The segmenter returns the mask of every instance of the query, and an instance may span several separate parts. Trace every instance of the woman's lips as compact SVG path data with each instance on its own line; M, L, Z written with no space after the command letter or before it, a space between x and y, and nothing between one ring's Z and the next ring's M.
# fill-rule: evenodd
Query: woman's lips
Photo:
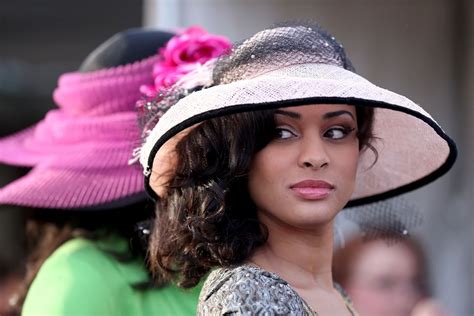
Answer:
M298 196L304 199L309 200L318 200L326 198L334 189L334 186L324 181L318 180L305 180L294 184L290 186L290 189Z

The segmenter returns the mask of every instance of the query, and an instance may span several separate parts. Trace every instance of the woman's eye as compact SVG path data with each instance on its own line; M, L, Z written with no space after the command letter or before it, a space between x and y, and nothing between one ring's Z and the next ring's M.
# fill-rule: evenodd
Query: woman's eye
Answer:
M354 130L354 128L344 127L335 127L330 129L325 132L324 136L334 140L337 140L345 138L348 134Z
M296 135L291 131L287 129L283 128L276 128L276 138L281 139L287 139L292 137Z

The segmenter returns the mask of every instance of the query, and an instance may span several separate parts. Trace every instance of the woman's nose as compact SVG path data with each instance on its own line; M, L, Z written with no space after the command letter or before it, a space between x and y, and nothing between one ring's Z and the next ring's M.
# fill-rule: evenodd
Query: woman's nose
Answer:
M298 161L298 165L303 168L315 169L315 170L327 167L329 164L329 157L327 153L327 149L325 146L324 142L318 134L314 136L307 136L301 139L299 149L300 149Z

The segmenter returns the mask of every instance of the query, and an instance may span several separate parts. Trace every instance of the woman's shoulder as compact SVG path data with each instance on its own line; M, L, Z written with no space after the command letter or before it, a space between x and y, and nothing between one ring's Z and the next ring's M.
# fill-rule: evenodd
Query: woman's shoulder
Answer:
M98 313L105 315L109 313L113 303L112 299L116 298L121 295L120 292L126 284L116 259L104 249L104 245L102 241L89 240L84 238L74 238L61 245L42 265L29 289L23 308L23 315L36 315L40 314L57 315L75 314L91 312ZM120 248L120 240L106 243L111 246L110 251Z
M70 257L95 256L100 255L100 251L102 240L98 239L91 239L83 237L75 237L65 242L55 250L47 260L55 260L58 258Z
M102 279L106 278L110 273L115 276L120 270L116 268L121 264L115 255L128 253L129 251L126 246L126 240L115 236L96 240L79 237L69 240L56 249L45 261L38 272L37 278L42 275L49 275L54 276L63 280L68 277L80 276L81 278L92 279L95 275ZM84 274L86 270L90 274ZM90 275L91 270L95 272Z
M286 282L276 275L272 273L251 265L242 265L230 268L222 268L214 270L209 276L205 283L201 292L198 309L198 314L203 315L256 315L260 314L291 315L304 315L306 310L302 301Z
M102 270L109 270L102 265L112 265L116 261L107 251L112 251L112 248L103 248L103 241L87 239L87 238L78 237L67 241L55 250L44 262L38 272L38 276L48 274L57 275L62 272L62 278L65 277L64 273L68 272L68 275L80 274L82 269L87 269L90 267L96 269L105 268ZM100 262L100 265L95 264Z

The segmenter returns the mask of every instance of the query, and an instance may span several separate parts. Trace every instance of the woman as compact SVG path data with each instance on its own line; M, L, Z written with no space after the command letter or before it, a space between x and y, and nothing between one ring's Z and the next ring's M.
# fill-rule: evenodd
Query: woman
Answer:
M345 205L359 205L393 196L421 186L443 174L452 166L456 155L455 145L426 112L408 99L374 85L356 74L341 45L330 35L315 25L284 24L262 31L234 47L231 53L217 62L210 81L201 84L208 88L190 94L172 107L150 132L141 152L141 162L145 171L147 191L157 199L155 225L162 228L152 232L149 253L151 265L158 278L178 281L182 287L191 287L213 269L201 291L198 315L254 314L269 315L352 315L356 313L341 288L333 283L331 268L333 241L332 220Z
M364 316L389 315L398 316L413 315L448 315L435 299L430 298L426 272L426 259L420 244L413 238L399 238L391 234L384 234L365 240L359 237L354 238L335 252L333 260L333 274L334 280L344 287L353 302L355 308Z
M366 241L356 238L349 241L346 245L335 252L333 263L333 279L343 286L353 301L354 305L361 314L369 316L374 315L411 315L417 303L428 296L425 266L425 259L421 247L412 239L405 238L391 244L387 244L387 239L381 237Z
M194 315L200 287L185 292L170 284L160 288L152 286L144 259L148 227L139 224L151 216L144 199L142 183L143 176L138 167L129 164L131 153L140 137L135 106L137 98L139 107L150 97L160 93L185 73L225 51L230 45L225 38L210 34L198 27L191 27L175 35L167 32L137 29L121 32L105 42L88 56L78 71L62 75L53 97L60 108L48 112L45 119L34 126L0 141L1 162L34 167L28 174L0 190L0 203L33 208L27 226L28 240L31 244L31 253L27 262L27 273L17 296L9 300L26 315Z

